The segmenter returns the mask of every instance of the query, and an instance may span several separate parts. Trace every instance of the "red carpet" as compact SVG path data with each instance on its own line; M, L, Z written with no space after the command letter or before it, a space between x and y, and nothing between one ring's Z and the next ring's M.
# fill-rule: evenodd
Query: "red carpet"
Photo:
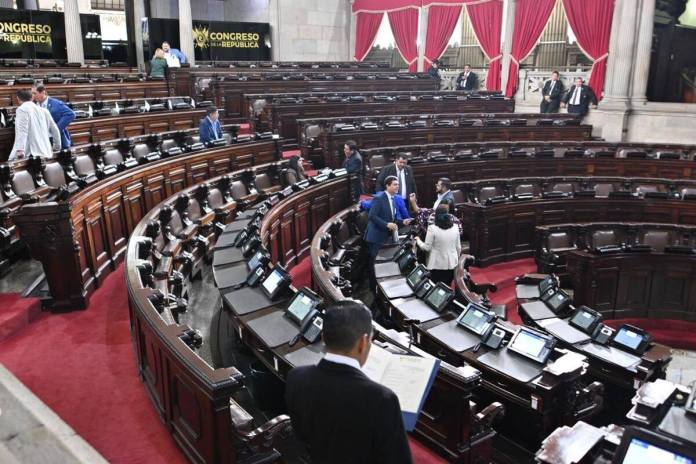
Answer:
M0 361L16 376L111 463L183 464L187 462L155 412L151 401L138 377L130 338L126 291L122 264L93 295L88 310L61 314L41 313L34 322L0 344ZM410 439L415 462L429 464L446 462L418 442ZM303 259L293 270L295 285L309 285L311 276L309 259ZM1 315L8 313L9 305L35 305L38 301L31 299L20 299L17 295L5 294L0 296Z
M39 298L21 298L21 295L17 293L9 293L5 294L0 294L0 341L23 329L31 322L37 319L41 314L41 304Z

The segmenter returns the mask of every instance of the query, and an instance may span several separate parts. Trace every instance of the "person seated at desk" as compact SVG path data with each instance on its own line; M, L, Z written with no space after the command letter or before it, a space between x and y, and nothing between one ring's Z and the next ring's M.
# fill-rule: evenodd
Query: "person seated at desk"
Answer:
M200 120L199 131L200 143L207 144L212 141L223 137L222 127L219 121L219 114L218 109L214 106L210 106L206 108L206 116Z
M289 159L286 176L288 184L291 185L306 179L303 162L302 164L303 159L299 156L293 156Z
M430 273L430 277L435 283L442 282L448 286L452 283L454 276L454 270L458 264L459 257L461 253L461 246L459 229L455 227L447 205L442 204L436 208L435 223L428 226L425 241L421 241L420 237L416 237L416 243L418 247L428 253L426 266Z
M326 310L323 320L323 337L327 353L318 365L297 367L288 372L285 394L286 403L294 432L298 439L307 445L312 462L316 464L408 464L413 462L404 427L399 400L391 390L369 379L361 370L367 359L371 347L372 329L372 320L370 311L360 303L352 301L339 301Z

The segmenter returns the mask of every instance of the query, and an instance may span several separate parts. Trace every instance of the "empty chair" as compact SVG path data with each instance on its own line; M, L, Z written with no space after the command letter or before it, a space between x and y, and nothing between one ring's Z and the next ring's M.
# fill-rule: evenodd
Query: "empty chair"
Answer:
M188 205L187 204L186 213L188 217L192 222L196 223L196 221L200 220L203 214L200 204L196 198L191 198Z
M266 193L270 193L275 192L281 189L281 186L277 185L273 185L273 183L269 175L265 173L262 173L255 176L254 181L255 186L258 191Z
M149 147L144 143L138 143L133 147L132 152L134 157L139 161L146 158L150 151Z
M45 180L48 185L54 188L58 188L62 186L66 185L66 179L64 170L60 163L56 162L50 162L45 165L43 175Z
M636 185L635 192L637 193L641 196L643 196L647 193L654 192L659 192L660 190L658 186L657 185L647 184L642 184L637 186Z
M34 181L31 175L28 171L24 170L19 170L14 173L12 180L12 189L18 196L29 195L35 192L35 186Z
M75 171L77 175L82 177L92 175L96 173L96 167L93 160L90 156L86 154L82 154L77 156L74 161Z
M515 195L534 195L535 193L535 189L533 184L522 184L515 186L513 193Z
M693 200L696 199L696 188L683 188L680 190L680 194L683 199Z
M463 191L458 189L452 191L453 196L455 205L459 205L464 203L466 202L466 198L464 192L461 192Z
M171 139L165 139L161 144L161 151L166 152L170 149L173 148L178 147L178 146L175 140Z
M658 252L664 251L665 247L672 245L672 235L670 231L662 230L645 230L640 232L639 241L640 244L647 245Z
M570 194L574 193L575 189L575 185L569 182L565 182L563 183L557 183L551 186L551 191L558 192L560 192Z
M318 137L321 133L321 126L317 125L310 125L305 128L305 137L309 139L314 139Z
M115 149L108 149L105 153L103 158L106 165L119 165L124 161L123 156L119 150Z
M480 189L478 195L478 200L480 204L485 204L488 199L501 196L503 195L502 189L497 186L485 186Z
M594 189L597 197L608 197L610 193L614 191L614 185L610 183L598 183L594 185Z
M564 230L560 230L548 234L543 241L538 259L539 272L557 273L565 271L566 263L565 254L570 251L575 250L577 247L570 232Z
M242 199L247 196L249 192L245 184L241 180L237 180L232 182L230 190L231 190L231 194L234 200L238 201Z
M611 230L597 230L592 233L591 238L591 248L597 249L598 248L613 246L617 246L621 244L617 236L616 231L609 229Z

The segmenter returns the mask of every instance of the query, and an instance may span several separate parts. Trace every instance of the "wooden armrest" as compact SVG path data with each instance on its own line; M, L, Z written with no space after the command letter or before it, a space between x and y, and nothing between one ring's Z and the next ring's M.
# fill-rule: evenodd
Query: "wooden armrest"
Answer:
M233 399L229 398L229 404L230 416L235 432L244 435L248 435L254 431L253 422L253 417Z
M547 274L529 273L531 274L526 274L522 276L517 277L515 280L516 284L527 285L537 285L547 277Z

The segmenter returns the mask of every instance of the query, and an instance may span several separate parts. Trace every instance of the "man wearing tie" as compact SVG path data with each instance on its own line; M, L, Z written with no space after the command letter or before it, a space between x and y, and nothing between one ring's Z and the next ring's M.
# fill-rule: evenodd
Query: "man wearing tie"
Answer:
M200 120L199 131L200 143L207 144L215 140L222 138L223 136L221 125L219 119L219 114L218 109L214 106L209 106L206 110L206 116Z
M377 180L376 189L377 192L384 190L384 183L386 178L391 177L396 177L400 185L399 191L398 192L403 199L408 199L411 193L417 193L412 168L408 166L406 156L402 153L396 155L394 163L383 168L380 173Z
M472 91L478 90L478 77L475 73L471 71L471 66L468 64L466 64L462 73L460 73L457 79L457 84L456 88L459 90Z
M553 71L550 80L546 81L542 89L542 100L540 106L540 113L558 113L561 99L564 89L563 85L559 80L559 75L558 71Z
M374 260L383 244L396 242L398 239L398 228L404 225L409 225L413 219L407 219L401 220L397 214L395 202L395 197L399 190L399 183L396 177L388 177L385 181L385 187L384 194L375 196L372 201L369 212L367 229L365 235L365 241L367 242L370 259L369 267L370 271L370 285L373 290L376 286L376 280L374 276Z
M567 92L563 98L563 108L567 105L568 113L575 114L578 119L582 119L588 112L588 108L591 103L593 109L597 107L597 99L592 89L588 86L584 85L583 80L580 76L575 79L575 86Z

